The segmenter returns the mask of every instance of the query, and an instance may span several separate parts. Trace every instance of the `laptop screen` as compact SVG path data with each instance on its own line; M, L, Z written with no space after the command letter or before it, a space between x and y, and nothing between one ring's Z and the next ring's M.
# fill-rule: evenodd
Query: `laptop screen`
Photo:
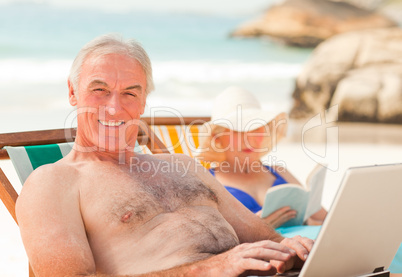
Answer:
M402 208L402 164L393 164L351 168L346 171L337 193L312 250L299 276L357 276L371 273L377 268L383 267L387 269L390 265L397 250L402 241L402 222L401 218Z

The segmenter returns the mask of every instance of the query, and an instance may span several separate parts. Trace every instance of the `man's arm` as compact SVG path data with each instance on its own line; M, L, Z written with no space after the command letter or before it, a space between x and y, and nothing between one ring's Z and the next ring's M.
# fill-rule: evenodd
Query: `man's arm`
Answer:
M17 201L16 212L21 234L25 249L35 273L38 277L47 276L62 276L89 275L95 273L95 262L87 239L84 225L81 216L79 198L79 189L74 185L71 168L56 164L44 166L34 171L26 182Z
M254 243L244 243L224 253L212 257L208 259L190 264L187 264L164 271L146 274L143 277L176 276L224 276L231 277L257 275L260 276L274 275L277 271L275 267L268 261L273 260L284 262L291 260L291 257L296 255L294 251L281 244L266 240Z

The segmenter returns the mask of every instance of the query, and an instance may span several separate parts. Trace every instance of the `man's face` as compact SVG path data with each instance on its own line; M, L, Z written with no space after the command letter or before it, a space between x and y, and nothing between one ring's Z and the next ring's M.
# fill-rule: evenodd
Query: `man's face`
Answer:
M146 76L142 67L138 61L123 55L115 54L111 54L98 57L89 57L83 64L78 85L78 91L74 92L70 83L70 102L73 106L77 105L77 112L78 130L80 135L82 146L97 146L100 150L105 149L110 152L117 152L125 150L128 145L132 147L134 146L138 131L138 120L144 111L146 98L145 92L146 88Z

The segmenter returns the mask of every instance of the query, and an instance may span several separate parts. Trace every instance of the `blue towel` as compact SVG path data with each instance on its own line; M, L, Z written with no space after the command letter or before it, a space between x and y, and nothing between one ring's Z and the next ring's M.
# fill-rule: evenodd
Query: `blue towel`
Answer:
M280 227L275 230L282 235L284 237L293 237L297 235L298 235L312 239L316 239L321 228L321 226L307 226L301 226L281 227Z
M401 244L391 264L389 269L391 273L402 273L402 244Z
M275 230L279 233L284 237L292 237L298 235L310 238L311 239L316 239L320 230L321 226L294 226L290 227L280 227ZM389 268L390 272L393 273L402 273L402 244L401 244Z

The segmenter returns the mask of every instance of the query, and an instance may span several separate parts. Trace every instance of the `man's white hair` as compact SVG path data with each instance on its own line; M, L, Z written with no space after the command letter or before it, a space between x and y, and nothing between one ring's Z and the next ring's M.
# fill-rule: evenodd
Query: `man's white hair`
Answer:
M125 40L119 35L113 34L99 36L82 47L75 59L72 65L69 76L69 80L74 90L78 90L79 79L83 63L84 63L89 56L94 57L98 57L110 54L119 54L127 56L136 60L140 63L146 76L146 88L145 92L146 96L154 89L154 84L153 79L151 62L146 52L140 44L133 39Z

